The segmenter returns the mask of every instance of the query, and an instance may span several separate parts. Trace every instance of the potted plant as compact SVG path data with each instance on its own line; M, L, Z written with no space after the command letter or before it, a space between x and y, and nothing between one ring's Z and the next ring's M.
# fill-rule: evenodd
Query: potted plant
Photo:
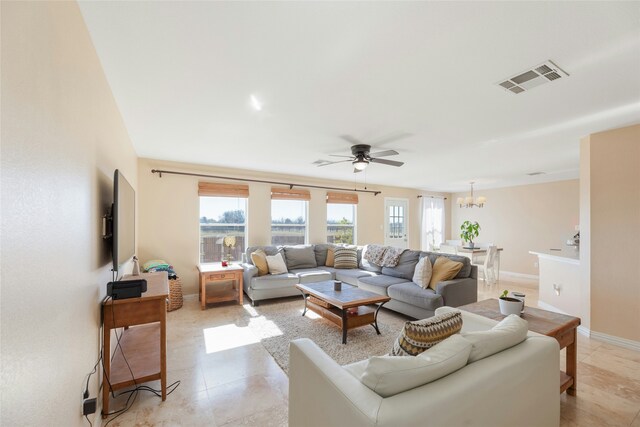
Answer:
M466 242L468 242L468 248L474 249L474 244L473 239L479 236L480 226L477 221L475 222L466 221L460 226L461 232L460 237Z
M515 314L520 315L523 309L523 301L519 299L508 297L508 291L504 290L502 294L499 298L499 306L501 314L506 315Z

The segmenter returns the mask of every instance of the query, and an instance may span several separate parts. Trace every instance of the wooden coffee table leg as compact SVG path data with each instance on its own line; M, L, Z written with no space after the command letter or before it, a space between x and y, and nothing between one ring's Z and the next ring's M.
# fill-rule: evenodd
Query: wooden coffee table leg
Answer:
M576 395L577 387L577 343L576 328L574 328L572 332L572 343L566 347L566 374L573 378L573 383L567 390L567 394L574 396Z
M347 324L347 309L343 309L341 310L342 324L342 344L346 344L347 340L347 333L348 329Z

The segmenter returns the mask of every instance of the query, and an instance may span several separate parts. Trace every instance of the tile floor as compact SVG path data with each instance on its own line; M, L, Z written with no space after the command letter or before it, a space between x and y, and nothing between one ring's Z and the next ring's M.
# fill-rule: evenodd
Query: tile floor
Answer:
M180 379L181 385L163 402L149 392L140 392L130 409L117 418L103 421L102 425L117 426L257 426L264 427L287 426L288 378L254 336L241 324L242 310L250 310L250 306L220 305L201 312L196 296L186 296L183 308L168 314L168 384ZM578 393L576 397L561 395L561 426L623 426L640 427L640 353L590 339L578 334ZM538 298L537 290L505 282L493 287L484 287L480 281L479 300L498 296L503 289L525 292L527 305L535 306ZM112 401L111 410L123 408L126 397L122 396ZM147 384L159 389L158 381ZM560 363L564 367L564 354Z

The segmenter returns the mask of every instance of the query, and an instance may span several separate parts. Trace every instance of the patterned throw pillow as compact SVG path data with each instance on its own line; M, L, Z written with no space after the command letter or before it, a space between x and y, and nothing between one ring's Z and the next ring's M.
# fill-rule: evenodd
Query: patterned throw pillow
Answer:
M425 256L426 257L421 258L416 266L414 274L412 281L423 288L428 288L430 283L431 277L433 272L431 262L429 258Z
M463 263L454 261L446 257L438 257L433 265L433 269L431 279L428 286L434 290L436 290L437 284L443 281L454 279L463 266Z
M258 276L261 276L269 274L269 270L266 257L266 253L260 249L250 254L252 262L258 270Z
M329 248L327 251L327 255L326 259L325 266L332 267L334 267L334 250L333 248Z
M447 313L422 320L406 322L404 327L396 341L390 355L395 356L415 356L432 347L452 335L460 332L462 325L462 319L460 311Z
M339 248L335 248L334 253L334 268L339 269L354 269L358 267L357 248L347 248L341 247Z

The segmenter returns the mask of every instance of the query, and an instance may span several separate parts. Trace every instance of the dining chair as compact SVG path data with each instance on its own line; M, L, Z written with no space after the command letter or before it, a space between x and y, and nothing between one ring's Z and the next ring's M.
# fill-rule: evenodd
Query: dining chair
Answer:
M482 271L484 282L485 285L491 285L497 283L498 279L498 274L496 271L497 246L492 245L487 248L487 252L483 264L478 264L478 269Z
M442 253L457 255L457 247L455 246L450 245L446 244L442 244L441 243L439 252Z

